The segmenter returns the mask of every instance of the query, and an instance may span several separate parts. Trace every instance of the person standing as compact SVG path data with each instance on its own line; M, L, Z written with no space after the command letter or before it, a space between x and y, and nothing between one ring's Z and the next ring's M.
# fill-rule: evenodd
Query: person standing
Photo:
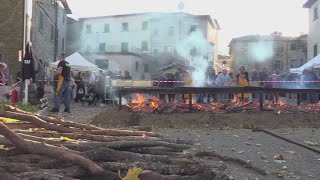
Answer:
M240 71L238 75L237 73L237 78L239 87L245 87L249 86L249 76L248 71L247 73L244 66L240 66L239 71ZM249 94L247 93L239 93L241 94L237 94L237 96L240 100L242 103L248 100L249 96Z
M174 88L174 83L175 79L174 78L174 74L170 73L168 73L165 75L167 80L166 85L167 88ZM173 103L175 100L175 94L166 94L168 95L168 99L169 103Z
M216 83L218 87L223 87L230 86L231 84L232 79L230 77L227 70L225 69L223 69L223 72L218 75L216 79ZM229 95L227 94L220 94L219 97L219 101L224 101L229 98Z
M96 83L98 84L97 87L97 97L98 101L101 100L101 102L100 106L104 106L105 102L105 91L106 81L106 77L105 73L101 70L99 72L98 82Z
M63 53L61 53L59 57L60 62L59 62L56 73L55 71L55 76L59 77L58 78L58 82L55 93L56 93L55 101L55 105L53 109L49 112L59 112L60 106L62 99L64 100L64 104L65 108L64 112L70 113L70 91L71 69L70 64L66 61L65 60L65 54Z
M122 79L127 80L132 80L132 76L130 74L128 70L127 69L124 73L124 78Z
M281 86L280 82L281 80L280 74L280 70L276 70L274 75L273 73L271 76L272 86L272 88L280 88ZM278 92L274 92L273 94L272 92L272 103L274 104L278 104L279 102L279 94Z

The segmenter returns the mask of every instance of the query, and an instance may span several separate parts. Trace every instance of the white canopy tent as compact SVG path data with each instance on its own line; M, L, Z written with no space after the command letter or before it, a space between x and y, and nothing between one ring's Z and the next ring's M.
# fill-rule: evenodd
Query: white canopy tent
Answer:
M320 68L320 54L318 55L300 67L298 68L292 68L290 69L290 73L293 73L302 74L305 69L316 68Z
M81 71L83 72L88 71L95 72L99 71L99 70L98 66L88 61L82 56L77 52L71 55L66 58L66 61L69 62L72 71ZM59 61L53 63L51 63L50 66L52 68L57 68Z

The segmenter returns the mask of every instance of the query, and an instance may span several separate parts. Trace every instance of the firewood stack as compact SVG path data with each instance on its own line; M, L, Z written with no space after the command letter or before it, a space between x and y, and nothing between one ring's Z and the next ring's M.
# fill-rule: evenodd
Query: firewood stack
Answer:
M126 176L129 169L135 167L143 169L139 174L139 180L176 179L228 179L227 175L223 175L220 166L208 166L194 159L192 154L185 153L190 147L190 143L179 140L168 140L164 139L158 134L146 131L140 131L138 127L123 129L107 129L45 116L37 115L29 113L8 105L5 105L5 111L0 110L0 117L16 119L21 121L17 123L13 124L0 123L0 170L1 178L8 179L77 179L95 179L114 180L119 179L134 180L132 176Z

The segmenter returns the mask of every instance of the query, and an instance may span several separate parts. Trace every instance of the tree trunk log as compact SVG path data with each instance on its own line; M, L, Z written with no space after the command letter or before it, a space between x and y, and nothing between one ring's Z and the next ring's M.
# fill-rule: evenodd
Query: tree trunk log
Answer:
M40 115L34 115L36 116L43 120L51 123L60 124L64 126L78 128L84 130L102 130L107 128L102 128L91 125L84 124L70 121L66 121L61 119L51 117ZM144 131L148 132L152 131L153 127L151 126L131 126L133 127L125 128L118 128L121 130L142 131ZM5 110L22 114L33 115L32 113L24 111L20 109L10 105L5 105Z
M267 172L264 170L251 164L250 162L235 158L222 155L219 154L215 152L209 152L203 151L195 154L195 156L201 157L210 156L214 157L227 162L233 162L241 165L247 168L252 169L257 172L263 175L267 175Z
M152 132L139 131L123 130L106 129L102 130L94 130L89 132L90 134L97 135L101 135L118 136L143 136L156 137L160 137L160 135Z
M101 142L105 142L122 141L137 141L156 140L162 140L160 139L155 137L151 137L127 136L114 136L98 135L94 135L86 133L79 132L69 133L50 132L46 131L24 131L16 130L15 132L26 134L30 135L43 137L48 138L55 138L66 137L71 139L80 140L80 139L85 140L89 140Z
M48 116L36 115L35 116L43 120L51 123L60 124L64 126L71 127L73 127L85 130L101 130L101 128L95 126L78 123L69 121L65 121L61 119L49 117ZM8 111L14 112L22 114L30 115L34 115L32 113L24 111L20 109L10 105L5 105L5 109Z
M5 123L5 125L11 129L27 129L34 128L38 128L40 127L34 124L25 122L20 122L22 123Z
M64 144L64 146L70 149L83 152L84 151L89 151L93 149L101 148L105 147L106 148L114 149L115 150L130 151L130 148L134 148L151 147L165 147L174 149L177 151L185 150L190 148L190 146L186 145L175 144L159 141L118 141L114 142L81 142L78 144Z
M103 172L103 169L96 164L92 161L79 155L65 149L64 149L46 144L42 143L38 143L24 140L18 135L11 130L2 123L0 123L0 133L8 139L19 148L24 150L27 152L34 154L42 155L48 157L50 157L56 159L61 159L70 161L79 166L89 170L90 173L94 174L98 174Z
M178 158L170 157L162 155L155 155L141 154L129 152L113 150L108 148L100 148L100 149L84 152L81 154L88 158L97 161L104 161L111 162L127 160L126 161L130 160L133 161L155 162L159 162L167 164L195 164L199 163L193 160L182 158Z
M184 176L188 175L190 176L209 171L214 169L218 169L221 167L205 166L197 164L193 164L175 165L167 165L162 163L134 162L127 162L123 163L119 162L104 162L98 164L105 169L112 170L110 171L116 172L121 169L121 172L125 172L131 167L139 167L145 170L149 170L163 175L180 175Z
M136 153L145 154L158 155L175 156L180 156L181 154L177 153L184 151L180 149L175 149L164 147L137 147L135 148L129 148L124 151L127 151Z
M50 130L67 133L71 133L75 131L75 129L73 129L65 127L59 126L55 124L48 123L37 117L33 115L24 114L12 112L9 112L0 110L0 116L16 119L20 120L27 121L36 125L43 128Z

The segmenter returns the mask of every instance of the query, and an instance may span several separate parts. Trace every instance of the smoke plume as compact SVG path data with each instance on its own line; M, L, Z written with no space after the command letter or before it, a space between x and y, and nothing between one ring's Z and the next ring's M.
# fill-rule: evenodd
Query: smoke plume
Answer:
M190 35L179 43L178 44L176 48L179 55L187 59L191 59L191 66L194 68L192 72L192 76L193 86L197 87L201 87L205 85L206 79L206 74L208 67L208 54L213 52L213 47L207 40L200 31L195 31L191 33L190 34Z

